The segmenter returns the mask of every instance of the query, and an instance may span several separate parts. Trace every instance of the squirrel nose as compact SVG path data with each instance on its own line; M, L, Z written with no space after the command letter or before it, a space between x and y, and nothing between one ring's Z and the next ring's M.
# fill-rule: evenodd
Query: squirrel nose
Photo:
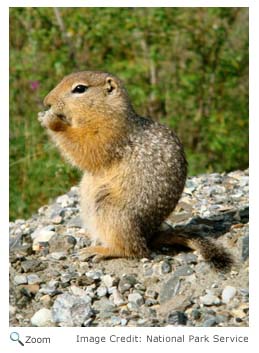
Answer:
M51 108L51 104L52 106L50 96L49 94L44 98L43 103L46 108Z

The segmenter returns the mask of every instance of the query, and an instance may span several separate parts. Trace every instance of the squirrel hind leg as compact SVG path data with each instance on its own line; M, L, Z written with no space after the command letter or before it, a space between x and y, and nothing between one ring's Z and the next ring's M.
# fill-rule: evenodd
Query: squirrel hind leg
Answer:
M105 259L110 258L123 257L121 252L116 249L118 251L115 251L115 249L107 247L101 246L90 246L85 248L84 248L79 251L79 259L86 260L92 258L93 258L93 262L98 262Z
M114 258L139 258L148 257L149 253L147 248L143 242L143 246L132 247L127 245L122 242L117 242L112 244L112 246L93 246L87 247L79 251L79 257L85 260L93 257L95 263L105 259Z

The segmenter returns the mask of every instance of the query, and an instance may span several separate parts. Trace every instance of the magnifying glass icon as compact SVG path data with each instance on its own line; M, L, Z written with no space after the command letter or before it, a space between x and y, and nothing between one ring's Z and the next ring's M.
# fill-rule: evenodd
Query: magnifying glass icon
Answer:
M20 341L20 337L18 333L16 332L12 332L10 335L10 339L13 341L18 341L23 347L24 345L24 343Z

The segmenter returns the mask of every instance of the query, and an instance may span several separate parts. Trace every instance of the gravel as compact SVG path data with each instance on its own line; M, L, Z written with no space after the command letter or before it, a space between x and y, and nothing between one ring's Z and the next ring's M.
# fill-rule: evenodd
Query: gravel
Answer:
M217 272L206 263L198 252L186 251L182 248L163 248L152 252L151 257L138 260L126 259L112 259L95 263L91 260L83 261L76 255L82 247L90 246L90 240L86 231L82 229L79 213L78 187L74 187L66 194L59 197L50 205L42 206L37 213L27 220L20 219L10 223L10 326L73 326L78 327L153 326L240 327L249 326L249 288L248 284L249 256L249 218L248 197L249 181L248 170L221 174L215 173L188 178L183 194L176 209L163 226L164 230L171 225L176 229L214 239L230 250L236 260L233 269L228 273Z

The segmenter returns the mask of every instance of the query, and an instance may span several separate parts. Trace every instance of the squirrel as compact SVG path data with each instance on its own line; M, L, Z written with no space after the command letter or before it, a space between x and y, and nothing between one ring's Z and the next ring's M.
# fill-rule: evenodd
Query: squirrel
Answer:
M195 250L199 250L205 259L214 265L216 269L222 270L229 269L232 264L232 258L223 247L206 238L160 231L159 227L174 209L180 198L185 185L187 174L187 164L183 147L177 135L167 127L149 118L140 116L135 112L127 92L121 80L115 76L108 73L96 71L84 71L68 75L46 96L43 103L47 110L38 114L39 121L46 129L63 156L72 164L84 172L80 186L80 196L82 220L92 240L99 241L100 245L93 245L80 251L90 257L94 256L100 259L121 257L136 258L148 257L151 247L155 246L181 244Z

